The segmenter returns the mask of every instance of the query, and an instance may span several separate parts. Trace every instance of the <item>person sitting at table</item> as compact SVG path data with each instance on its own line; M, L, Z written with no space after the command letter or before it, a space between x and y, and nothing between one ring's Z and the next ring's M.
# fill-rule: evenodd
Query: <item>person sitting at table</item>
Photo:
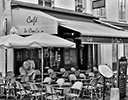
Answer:
M41 73L42 72L38 69L36 69L36 66L34 61L32 60L28 60L30 64L30 70L28 72L29 76L30 74L30 79L31 81L35 81L35 78L37 82L38 81L40 80L41 81L40 77Z
M78 71L77 69L74 73L78 79L80 72L79 68Z
M47 71L49 75L55 71L52 69L50 67Z
M74 73L75 73L76 69L73 67L71 67L71 72Z
M35 80L36 72L35 68L35 64L33 60L28 60L28 61L30 65L30 67L28 71L28 75L30 75L30 81L34 81Z
M33 69L34 67L32 63L28 60L26 62L25 60L22 67L20 67L19 72L20 70L20 75L24 77L21 77L24 79L21 81L33 81L35 77L35 70Z
M30 66L28 61L24 61L22 66L21 66L19 70L21 76L22 75L27 75L27 70L28 70Z
M64 68L60 68L61 75L62 74L67 70Z
M94 77L98 78L100 73L99 72L97 68L98 67L93 67Z

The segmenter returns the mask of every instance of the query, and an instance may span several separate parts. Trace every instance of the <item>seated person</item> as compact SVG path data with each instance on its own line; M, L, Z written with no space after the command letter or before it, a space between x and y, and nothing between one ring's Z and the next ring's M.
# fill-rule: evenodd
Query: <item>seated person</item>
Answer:
M27 75L27 71L29 68L29 62L28 61L24 61L22 66L21 66L19 70L21 76L22 75Z
M20 67L19 72L20 70L20 75L23 76L23 81L34 81L35 77L35 69L33 68L35 68L33 64L28 60L24 62L22 67Z

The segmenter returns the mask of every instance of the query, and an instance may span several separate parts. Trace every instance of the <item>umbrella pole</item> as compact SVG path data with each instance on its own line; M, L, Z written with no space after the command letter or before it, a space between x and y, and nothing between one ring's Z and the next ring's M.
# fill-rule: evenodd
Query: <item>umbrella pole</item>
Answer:
M7 49L5 49L5 77L7 74ZM6 26L5 35L7 35L7 18L5 18L5 23L6 25L5 28Z
M41 65L42 69L41 67L42 73L42 83L43 81L43 67L44 63L43 56L43 48L41 48Z
M116 54L117 66L117 84L116 84L119 89L119 66L118 53L118 44L116 44Z
M7 74L7 49L5 49L5 77Z

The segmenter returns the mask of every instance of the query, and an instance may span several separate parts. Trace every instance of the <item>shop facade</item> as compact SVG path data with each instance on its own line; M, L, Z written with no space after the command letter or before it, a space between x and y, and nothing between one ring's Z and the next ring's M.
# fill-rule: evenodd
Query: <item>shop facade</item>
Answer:
M108 28L104 28L110 26L101 25L97 27L97 25L94 21L93 19L97 20L98 18L95 17L91 15L85 14L79 14L74 12L66 11L55 9L48 9L35 5L13 2L14 3L11 8L11 26L9 27L14 27L17 31L18 29L18 34L25 37L26 36L42 32L47 32L45 33L57 35L63 38L67 39L76 43L76 48L44 48L44 67L48 66L53 68L57 70L61 67L63 67L69 70L72 66L73 67L83 70L92 69L93 66L99 67L97 66L102 63L108 63L112 67L111 62L112 58L105 62L106 61L102 58L106 58L106 56L102 56L102 53L109 52L113 52L109 49L105 49L110 47L103 44L106 43L114 43L119 42L115 39L120 40L121 34L122 36L121 32L116 31L118 36L116 38L115 33L115 31L113 31L117 29L110 28L110 32ZM14 64L13 62L11 69L8 64L8 70L14 70L14 72L17 76L19 73L19 67L21 67L23 62L28 59L30 59L34 60L37 69L41 69L42 68L41 63L41 52L42 52L40 48L36 49L37 48L21 48L23 49L19 49L9 50L11 51L7 54L10 54L9 59L13 59ZM109 32L105 33L107 32L104 33L105 30ZM123 35L123 39L125 37L124 33ZM123 41L127 42L126 40Z
M12 16L11 20L12 26L16 28L18 30L18 34L25 37L26 36L42 32L47 32L45 33L57 35L61 37L76 43L76 48L44 48L44 67L48 66L49 67L53 68L56 70L62 67L66 67L64 68L69 69L72 67L78 68L84 70L88 69L88 62L90 62L90 64L92 64L93 57L92 56L93 54L91 50L95 47L97 53L97 46L88 45L81 45L81 40L76 38L79 38L81 35L81 33L77 31L63 27L59 25L60 23L58 22L66 22L63 20L71 20L71 19L80 21L84 21L93 22L93 20L92 19L96 17L91 16L81 15L73 13L63 11L55 10L50 10L37 7L39 6L33 7L31 7L23 6L19 4L19 6L16 5L12 6ZM41 50L40 48L36 49L35 48L31 49L30 48L26 48L24 49L14 49L14 71L16 75L19 74L18 70L19 68L25 60L30 59L34 60L38 69L41 69L41 60L40 56L41 54ZM88 60L88 55L89 57L90 60ZM94 63L98 65L96 62ZM94 66L93 65L89 65L92 66ZM84 56L83 54L84 52Z

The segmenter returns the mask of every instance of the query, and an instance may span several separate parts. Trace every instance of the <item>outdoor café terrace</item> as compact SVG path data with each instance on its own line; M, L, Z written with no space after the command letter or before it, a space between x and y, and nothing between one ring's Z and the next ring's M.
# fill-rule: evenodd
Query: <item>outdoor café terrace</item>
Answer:
M89 98L92 100L98 99L99 98L103 98L103 96L110 96L110 91L112 87L115 87L116 83L115 84L116 78L116 74L114 74L110 72L109 74L107 73L105 74L104 72L104 75L108 75L108 78L106 78L105 85L105 92L104 89L104 81L102 73L100 71L102 70L95 67L93 67L93 71L91 70L82 70L76 69L73 67L69 70L65 70L65 68L59 68L61 69L57 72L50 68L47 69L47 72L43 73L40 72L34 79L29 79L33 76L27 75L23 75L15 76L13 72L14 71L12 71L7 72L6 78L1 76L0 81L0 97L3 98L10 99L8 98L21 99L19 100L25 99L40 100L40 99L47 100L66 100L82 98ZM110 74L111 74L113 75L111 76ZM108 65L103 65L106 66ZM40 74L40 78L39 76Z

